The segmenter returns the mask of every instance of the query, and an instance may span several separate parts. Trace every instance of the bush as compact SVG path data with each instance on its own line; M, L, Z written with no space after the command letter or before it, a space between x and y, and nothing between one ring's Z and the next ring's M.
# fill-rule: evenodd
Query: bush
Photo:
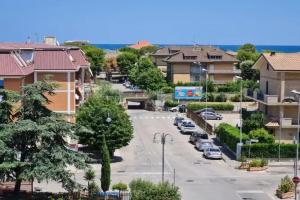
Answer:
M225 94L223 93L221 93L215 97L215 101L218 102L226 102L227 100L227 98Z
M282 178L280 184L278 186L278 190L282 192L283 193L285 193L290 192L294 190L294 184L292 180L289 176L284 176L286 177Z
M216 110L231 111L234 109L234 105L229 103L207 103L207 107L208 107L212 108ZM198 103L194 102L196 103L189 103L187 106L188 109L193 111L201 109L206 108L206 103Z
M127 191L127 185L124 183L120 182L115 184L112 186L113 191L114 190Z
M171 100L166 100L164 105L167 107L174 107L179 105L179 103L175 101Z
M221 123L217 128L215 132L219 139L222 144L226 144L232 151L236 152L236 146L240 141L240 130L226 123ZM245 134L243 134L242 137L242 141L244 142L248 140L250 138Z
M256 157L265 158L278 158L278 156L279 144L277 143L268 144L260 143L255 143L257 144L247 145L243 145L242 150L242 155L244 156L248 156L249 148L251 153L250 156L250 158L258 158ZM280 147L280 157L283 158L294 158L296 153L296 145L294 144L281 144Z
M213 93L207 93L207 101L210 102L214 102L215 100L215 95L214 97ZM206 101L206 94L204 94L202 100L202 101Z
M267 161L264 159L256 159L252 160L249 164L249 167L262 167L267 166Z
M268 131L263 128L259 129L250 131L249 136L252 139L258 139L259 141L259 143L274 143L275 141L275 140L274 136L269 133Z
M213 82L214 81L208 80L206 81L205 80L201 81L201 84L200 84L203 88L203 92L206 92L206 83L207 85L207 92L214 92L215 90L215 86Z
M169 93L173 93L174 92L174 88L173 88L169 86L166 86L161 89L163 93L168 94Z
M131 199L134 200L149 200L147 199L164 200L169 199L176 200L180 200L181 198L178 187L174 186L167 182L156 184L153 183L149 181L146 181L141 179L137 179L132 181L129 185L131 192Z
M250 131L258 129L263 128L265 123L265 114L262 112L255 112L251 114L250 117L245 119L243 123L243 131L248 134Z
M238 94L236 94L229 99L233 102L240 102L240 96L242 95ZM245 102L247 102L254 101L248 98L243 95L242 97L242 101Z

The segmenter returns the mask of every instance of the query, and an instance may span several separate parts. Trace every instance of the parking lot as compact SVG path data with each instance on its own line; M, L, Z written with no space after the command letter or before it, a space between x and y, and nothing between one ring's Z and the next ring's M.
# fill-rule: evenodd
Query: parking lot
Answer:
M220 113L222 116L223 117L222 120L207 120L207 122L211 125L216 128L220 123L227 123L235 127L236 127L237 124L239 127L240 121L240 114L236 112L234 113Z

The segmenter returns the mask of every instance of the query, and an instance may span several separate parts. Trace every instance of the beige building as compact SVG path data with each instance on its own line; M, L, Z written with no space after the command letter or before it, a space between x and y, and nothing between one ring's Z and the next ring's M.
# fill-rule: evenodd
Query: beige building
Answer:
M191 82L196 82L200 81L205 80L206 74L207 73L209 80L211 80L216 84L224 84L230 81L235 80L235 76L240 74L242 72L236 68L237 59L234 56L227 53L222 50L212 46L171 46L163 48L157 50L152 56L154 64L159 68L166 74L167 79L173 83L184 82L182 83Z
M291 93L292 90L296 90L300 91L300 53L266 53L262 54L252 68L258 69L260 72L260 90L256 91L247 90L247 96L259 103L259 110L265 112L267 119L266 127L272 131L277 139L286 142L291 142L297 133L297 127L298 97Z

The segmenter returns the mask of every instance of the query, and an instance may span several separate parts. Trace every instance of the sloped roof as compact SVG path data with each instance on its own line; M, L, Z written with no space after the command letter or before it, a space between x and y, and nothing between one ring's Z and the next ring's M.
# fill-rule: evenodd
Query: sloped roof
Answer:
M172 46L168 47L162 48L158 50L153 54L152 55L166 56L168 57L164 60L167 62L208 62L206 63L213 62L237 62L237 59L218 48L211 46ZM222 57L219 59L213 58L210 56L218 56ZM194 56L194 59L190 58Z
M89 62L87 61L83 52L77 47L51 46L53 45L39 44L13 43L0 43L0 76L22 76L27 75L34 72L34 70L77 70L83 66L89 66ZM28 49L30 53L28 55Z
M135 49L139 49L143 47L150 46L152 45L147 41L145 40L141 41L140 41L136 44L128 46Z
M271 52L273 53L263 53L257 61L253 66L253 68L258 69L260 68L263 58L264 59L270 64L274 71L300 71L300 52L296 53L277 53Z

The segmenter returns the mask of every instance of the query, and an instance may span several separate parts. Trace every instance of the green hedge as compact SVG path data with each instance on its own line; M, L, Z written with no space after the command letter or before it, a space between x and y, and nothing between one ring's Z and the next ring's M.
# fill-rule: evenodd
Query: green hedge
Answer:
M222 144L226 144L232 151L236 152L236 146L238 142L239 144L240 138L240 130L226 123L221 123L217 128L215 131L215 132L219 139ZM250 140L249 139L248 135L244 134L242 136L242 141L245 143L246 140Z
M170 100L166 100L164 105L167 107L174 107L179 105L179 103L175 101Z
M253 158L278 158L279 146L279 144L278 143L270 144L259 143L255 144L252 144L251 146L250 157ZM294 144L281 144L280 149L280 157L283 158L294 158L296 154L296 145ZM248 157L249 149L250 145L243 145L242 150L242 155L246 157Z
M216 110L231 111L234 109L234 105L230 103L207 103L207 107L212 108ZM187 106L188 109L193 111L201 109L206 108L206 104L204 103L189 103Z

